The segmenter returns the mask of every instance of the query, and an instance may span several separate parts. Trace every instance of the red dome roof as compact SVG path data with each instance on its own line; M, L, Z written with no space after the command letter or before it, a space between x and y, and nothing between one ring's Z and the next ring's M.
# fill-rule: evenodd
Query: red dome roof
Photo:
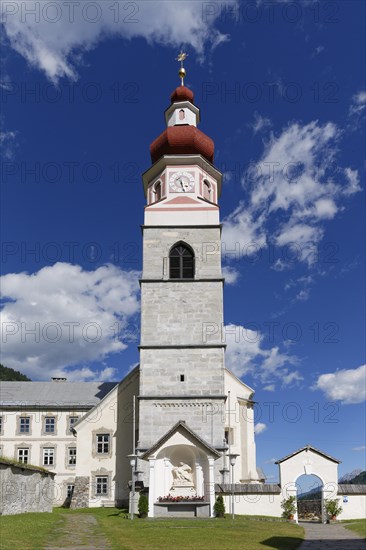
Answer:
M194 104L194 95L192 91L188 88L184 86L178 86L171 95L170 100L171 98L171 103L183 101L189 101Z
M212 163L214 158L214 141L194 126L188 125L169 126L163 133L154 140L150 146L150 151L152 162L155 162L164 155L185 154L200 154Z

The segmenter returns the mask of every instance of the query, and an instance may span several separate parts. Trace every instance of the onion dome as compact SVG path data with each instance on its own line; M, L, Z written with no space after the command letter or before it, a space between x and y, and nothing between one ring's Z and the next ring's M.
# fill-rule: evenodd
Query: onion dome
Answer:
M214 141L193 125L177 125L175 126L169 126L159 137L154 140L150 146L151 159L153 163L164 155L195 154L199 154L206 158L209 162L213 163L214 157Z
M171 103L183 101L189 101L194 104L194 93L188 88L184 86L178 86L171 95L170 97L171 101Z

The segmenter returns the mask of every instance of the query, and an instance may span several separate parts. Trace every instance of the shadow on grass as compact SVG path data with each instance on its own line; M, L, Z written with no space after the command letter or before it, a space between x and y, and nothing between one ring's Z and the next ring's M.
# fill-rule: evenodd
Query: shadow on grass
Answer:
M123 519L128 519L130 518L129 514L127 510L122 509L117 512L113 513L107 515L107 517L119 517Z
M280 550L295 550L299 548L299 547L304 541L301 537L278 536L273 536L261 542L261 544L269 548L272 548ZM321 549L321 546L317 547ZM336 546L333 548L337 548Z
M297 537L288 537L274 536L261 542L261 544L269 548L273 548L279 550L297 550L304 541L304 540ZM353 539L330 539L326 542L331 543L331 547L335 550L365 550L365 541L361 538ZM323 547L324 543L323 539L316 540L312 538L309 542L312 548L319 550Z

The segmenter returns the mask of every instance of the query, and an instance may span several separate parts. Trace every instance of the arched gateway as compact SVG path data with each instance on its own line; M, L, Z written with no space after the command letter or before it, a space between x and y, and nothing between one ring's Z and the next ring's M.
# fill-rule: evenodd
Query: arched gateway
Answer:
M298 481L301 476L306 475L314 475L318 477L321 483L321 516L320 518L323 523L326 519L326 515L324 505L324 500L328 498L336 498L338 489L338 465L340 461L309 445L300 449L276 462L279 466L280 474L280 482L283 498L291 496L298 497L299 488ZM299 519L298 510L294 516L297 523Z

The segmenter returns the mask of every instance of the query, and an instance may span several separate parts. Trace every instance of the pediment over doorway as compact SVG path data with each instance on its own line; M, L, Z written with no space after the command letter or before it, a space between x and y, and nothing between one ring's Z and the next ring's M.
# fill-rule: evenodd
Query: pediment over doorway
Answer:
M197 435L194 431L189 428L185 422L181 420L178 422L163 436L149 449L140 457L144 460L148 460L152 458L157 457L162 450L167 447L179 445L183 445L195 448L201 451L202 453L215 460L222 455L214 448Z

